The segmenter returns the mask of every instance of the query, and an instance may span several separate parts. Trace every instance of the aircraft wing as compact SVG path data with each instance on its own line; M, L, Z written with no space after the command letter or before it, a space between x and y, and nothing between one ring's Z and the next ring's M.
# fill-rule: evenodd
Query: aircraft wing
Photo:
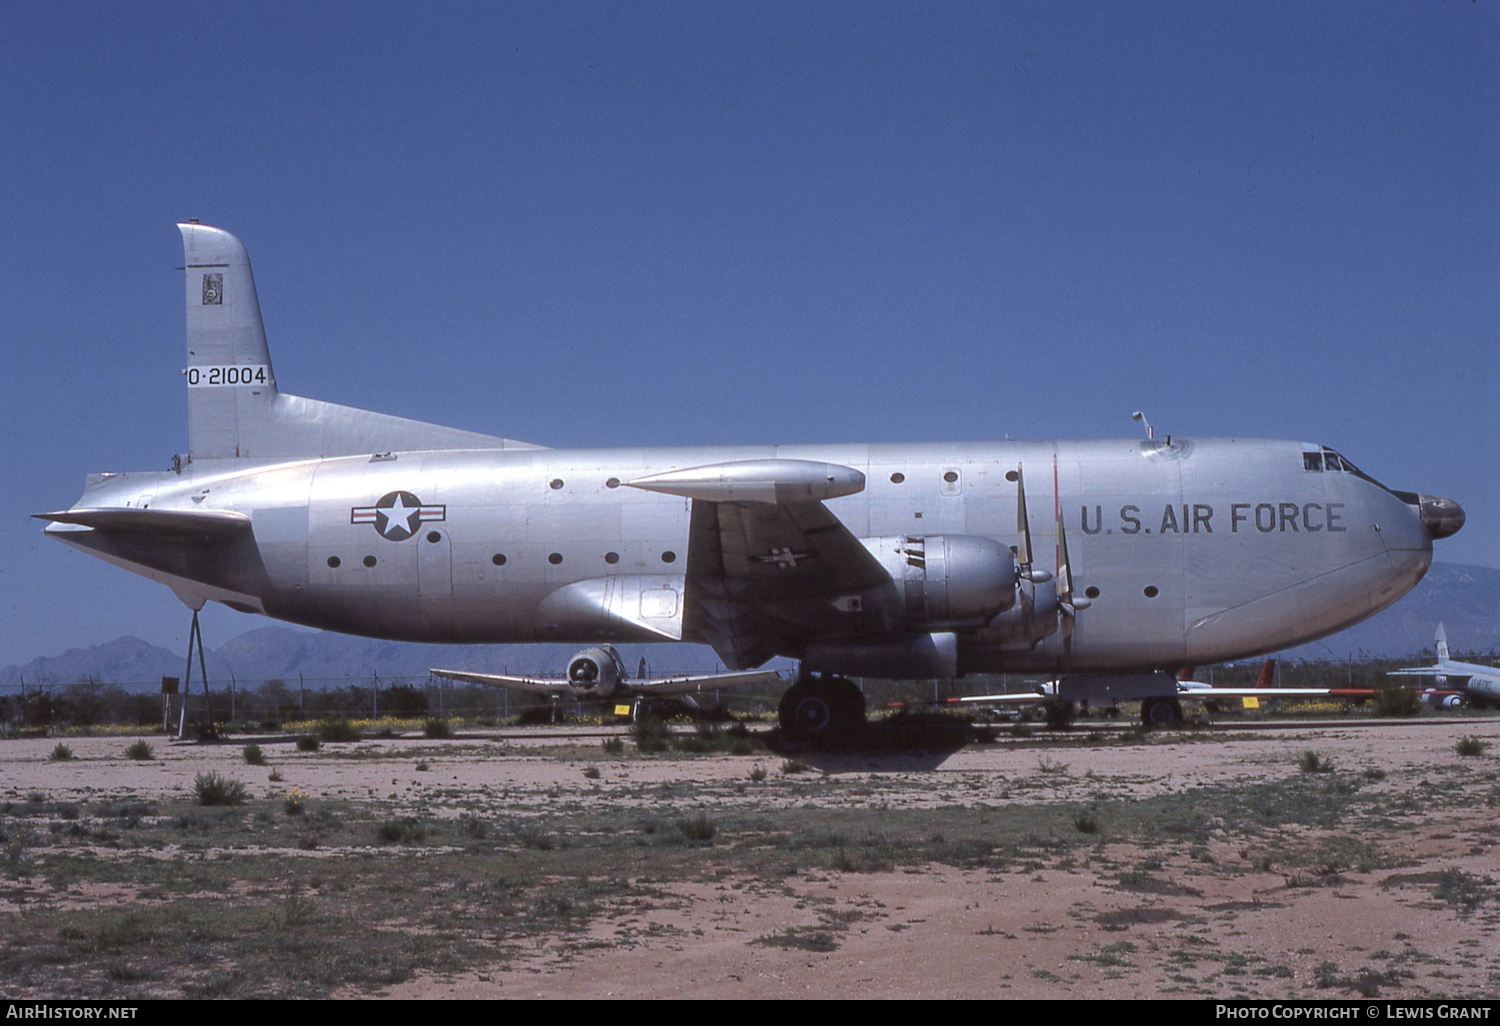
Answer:
M1179 685L1177 698L1189 700L1210 701L1222 698L1313 698L1372 698L1375 692L1370 689L1284 688L1249 688L1215 687L1185 688ZM949 699L950 703L1000 705L1040 704L1056 697L1052 694L1033 692L968 696Z
M1021 693L962 696L948 699L947 702L954 704L1015 705L1040 704L1055 699L1055 695L1032 692Z
M653 680L630 681L627 685L632 692L643 695L673 695L692 694L724 688L772 683L784 683L781 672L772 670L754 670L702 675L667 677Z
M835 599L887 582L890 574L821 501L863 490L865 476L852 468L808 461L774 459L733 462L666 473L628 483L633 487L692 498L687 580L694 602L691 611L695 630L729 667L757 667L777 653L795 650L808 629L808 611L820 611Z
M1500 668L1449 660L1443 660L1431 666L1406 668L1387 671L1387 675L1433 676L1500 678Z
M1179 688L1177 698L1182 699L1208 701L1224 698L1372 698L1376 692L1372 689L1344 688L1241 688L1215 686L1206 688Z
M546 695L564 693L568 692L568 681L562 678L536 678L433 668L428 671L434 676L465 683L511 689Z
M699 675L682 675L650 680L627 682L625 686L631 694L668 696L699 693L718 689L767 683L779 683L783 679L778 671L767 670ZM540 678L440 669L431 669L433 675L460 682L518 690L547 695L569 693L568 680L561 678Z

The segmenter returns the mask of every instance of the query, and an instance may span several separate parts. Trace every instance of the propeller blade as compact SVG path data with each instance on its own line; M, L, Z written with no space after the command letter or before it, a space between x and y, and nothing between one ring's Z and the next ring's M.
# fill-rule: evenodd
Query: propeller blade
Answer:
M1073 605L1073 585L1060 494L1058 464L1056 454L1053 461L1054 481L1054 497L1056 537L1056 569L1058 594L1060 603L1071 612Z
M1030 529L1022 466L1018 464L1016 470L1017 494L1017 541L1016 560L1023 573L1029 571L1033 561Z

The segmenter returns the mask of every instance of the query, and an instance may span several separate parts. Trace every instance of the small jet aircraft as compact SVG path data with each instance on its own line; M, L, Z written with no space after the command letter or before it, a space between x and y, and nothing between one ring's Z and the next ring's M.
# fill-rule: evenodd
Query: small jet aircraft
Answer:
M460 682L518 690L550 697L568 697L600 705L612 705L620 715L633 715L639 699L685 697L720 689L759 684L781 683L783 679L779 671L765 670L695 675L676 675L654 679L645 678L643 659L636 679L630 679L622 658L611 644L581 650L569 659L563 679L517 676L433 668L433 675Z
M1436 678L1434 688L1424 689L1419 692L1425 702L1440 707L1456 707L1466 703L1477 706L1500 705L1500 668L1451 659L1444 625L1438 624L1435 636L1436 663L1432 666L1406 668L1390 671L1391 675L1426 676ZM1450 680L1464 682L1450 686Z
M782 727L796 736L834 736L863 723L864 699L849 677L949 679L976 672L1120 675L1261 655L1338 632L1395 602L1427 572L1434 542L1463 526L1463 509L1450 500L1387 488L1334 450L1310 442L1175 437L1073 441L559 450L282 393L271 362L248 253L230 232L192 222L179 225L184 246L188 447L165 472L92 474L74 506L44 515L47 536L170 587L195 613L206 601L313 627L394 640L472 643L686 641L710 645L730 670L755 669L777 655L799 660L799 675L781 700ZM997 378L996 396L1017 395Z

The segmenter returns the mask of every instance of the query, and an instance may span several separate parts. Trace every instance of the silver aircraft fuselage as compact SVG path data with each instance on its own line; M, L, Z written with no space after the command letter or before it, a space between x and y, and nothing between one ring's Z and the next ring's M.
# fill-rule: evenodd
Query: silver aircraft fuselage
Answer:
M1276 651L1339 631L1388 606L1415 585L1431 563L1432 541L1460 529L1464 512L1452 501L1387 489L1331 450L1305 442L1211 439L555 450L280 393L269 356L247 252L229 232L193 223L183 225L190 451L169 472L94 475L72 508L44 516L51 537L170 586L193 609L209 601L317 628L398 640L471 643L689 641L711 644L728 667L748 670L777 655L798 658L808 673L941 678L981 671L1131 671L1206 663Z
M1418 582L1430 564L1433 543L1413 505L1355 472L1308 472L1304 458L1320 448L1290 441L1175 438L1170 444L1140 440L934 445L789 446L699 449L444 451L304 460L229 468L190 464L181 472L94 477L79 506L95 508L147 503L151 509L230 510L249 515L253 528L227 551L214 540L177 542L164 554L150 536L111 535L106 552L91 547L96 532L50 527L56 537L186 591L294 623L354 634L424 642L661 641L663 632L547 605L548 598L570 584L607 577L653 577L684 601L692 500L622 486L618 483L703 464L769 459L811 460L852 467L866 476L865 490L825 504L856 537L971 534L1015 546L1017 486L1005 476L1018 466L1035 467L1049 488L1032 488L1032 502L1050 512L1053 457L1076 590L1092 602L1077 618L1067 668L1059 632L1020 652L989 641L983 628L959 635L961 671L1157 668L1213 662L1289 647L1338 631L1388 606ZM420 500L398 526L375 505L393 492ZM695 641L690 618L681 640Z

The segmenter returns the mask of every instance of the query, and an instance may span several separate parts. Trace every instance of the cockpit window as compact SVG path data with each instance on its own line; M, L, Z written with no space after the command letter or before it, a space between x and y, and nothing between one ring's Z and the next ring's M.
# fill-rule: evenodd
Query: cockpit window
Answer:
M1319 462L1324 472L1340 472L1350 474L1368 482L1406 501L1408 493L1394 491L1356 466L1349 460L1333 450L1323 447L1320 452L1304 452L1304 469L1310 471L1319 469Z
M1304 452L1304 470L1311 472L1342 472L1365 476L1349 461L1331 449L1324 448L1319 452Z
M1326 469L1330 471L1339 470L1345 472L1359 474L1358 470L1350 461L1333 451L1325 448L1323 452Z

